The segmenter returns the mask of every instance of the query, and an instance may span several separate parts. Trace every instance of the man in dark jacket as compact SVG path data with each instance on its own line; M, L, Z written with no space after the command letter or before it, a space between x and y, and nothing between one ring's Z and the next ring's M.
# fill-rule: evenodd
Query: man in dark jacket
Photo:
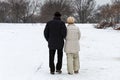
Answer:
M64 43L64 39L66 36L66 31L67 33L66 29L67 30L64 22L62 21L61 20L61 14L59 12L55 12L54 17L54 19L48 22L47 22L44 32L45 39L47 40L49 49L49 61L50 73L53 74L54 74L56 68L56 70L56 72L61 73L62 71L61 72L62 64L63 50ZM57 50L57 63L55 68L54 59L54 58L56 50Z

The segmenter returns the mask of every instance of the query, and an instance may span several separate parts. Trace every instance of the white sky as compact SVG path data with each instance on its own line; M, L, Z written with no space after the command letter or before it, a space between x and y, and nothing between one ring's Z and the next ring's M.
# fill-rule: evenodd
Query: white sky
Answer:
M96 0L96 4L99 5L101 5L106 4L111 2L111 0Z
M102 4L110 3L112 1L110 0L95 0L97 5L104 5ZM1 1L6 1L4 0L0 0ZM36 1L37 1L38 0L36 0ZM44 1L45 0L43 0L43 1Z
M112 2L110 1L112 0L95 0L97 4L98 5L102 5L108 3ZM44 1L45 0L43 0L43 1Z

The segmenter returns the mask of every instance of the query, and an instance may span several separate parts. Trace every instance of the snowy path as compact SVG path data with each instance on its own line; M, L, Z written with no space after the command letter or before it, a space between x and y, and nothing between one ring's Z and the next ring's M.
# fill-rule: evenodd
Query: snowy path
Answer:
M76 75L68 75L66 69L66 56L64 52L63 63L63 70L62 68L63 73L61 74L50 75L49 73L48 60L48 52L47 43L44 38L43 35L44 24L0 24L0 80L119 80L120 78L119 73L120 75L120 44L119 46L120 40L120 31L117 31L109 29L105 30L97 29L93 28L93 25L89 24L77 24L80 28L82 36L81 39L80 43L81 47L80 56L80 62L81 66L80 73ZM37 71L37 70L39 66L39 71Z

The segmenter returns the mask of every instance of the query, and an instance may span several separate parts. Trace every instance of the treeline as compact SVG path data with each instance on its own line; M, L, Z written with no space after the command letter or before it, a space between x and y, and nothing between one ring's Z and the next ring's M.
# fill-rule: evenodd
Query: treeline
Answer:
M103 20L107 22L112 22L119 23L120 21L120 0L111 0L111 4L106 4L98 7L96 11L97 18L96 16L97 20L101 21L99 20Z
M100 6L97 7L96 4L95 0L44 0L44 2L37 0L8 0L6 1L1 1L0 4L0 22L3 23L37 23L46 22L53 18L53 16L54 12L58 11L61 12L62 16L62 20L66 21L66 18L69 16L73 16L75 17L77 22L80 23L93 23L100 22L102 20L113 20L119 22L120 14L120 0L112 0L111 3L113 4L108 4Z
M37 16L36 13L37 15L37 10L40 6L40 3L35 3L37 2L33 1L32 2L28 0L9 0L5 2L5 1L0 2L0 22L11 23L32 23L37 21L36 18L37 20Z

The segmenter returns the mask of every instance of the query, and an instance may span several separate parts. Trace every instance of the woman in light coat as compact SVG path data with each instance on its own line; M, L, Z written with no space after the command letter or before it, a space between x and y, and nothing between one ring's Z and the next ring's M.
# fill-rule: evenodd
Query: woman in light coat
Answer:
M67 68L68 74L79 73L80 66L79 59L79 55L80 47L79 43L80 37L81 36L79 28L74 24L75 20L74 17L68 17L67 20L68 25L67 26L67 34L65 44L64 50L65 50L67 57Z

